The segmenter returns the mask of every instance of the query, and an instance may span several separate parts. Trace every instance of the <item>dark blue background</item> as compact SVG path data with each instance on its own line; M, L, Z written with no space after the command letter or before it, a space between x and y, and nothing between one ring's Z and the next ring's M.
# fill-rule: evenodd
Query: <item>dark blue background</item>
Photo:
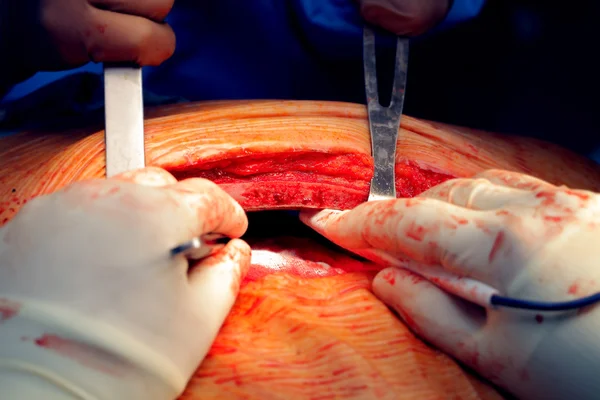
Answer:
M571 3L552 1L488 0L479 17L449 29L412 41L405 112L410 115L495 131L543 138L591 156L600 145L600 130L597 123L598 95L600 89L597 22L600 16L598 1L584 0ZM251 2L232 0L199 3L194 0L177 0L169 21L177 32L178 44L175 56L160 67L144 69L147 102L173 101L168 96L193 100L255 98L317 99L364 102L362 63L361 21L354 2L349 0L255 0ZM23 129L24 125L43 118L58 120L102 108L101 65L90 64L70 73L43 73L16 87L0 106L0 131ZM86 70L92 75L70 78L70 83L40 91L22 101L24 95L52 80ZM388 52L388 62L394 55Z

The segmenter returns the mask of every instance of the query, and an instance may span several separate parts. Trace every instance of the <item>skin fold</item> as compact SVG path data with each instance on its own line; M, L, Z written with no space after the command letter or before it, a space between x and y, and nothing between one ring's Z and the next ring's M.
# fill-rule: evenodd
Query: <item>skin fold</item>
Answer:
M461 399L497 399L503 397L489 384L482 382L456 361L417 338L404 323L371 292L371 281L382 266L351 256L329 243L292 233L248 241L252 248L252 261L237 300L208 355L189 384L182 398L314 399L359 398L411 399L444 398L450 393ZM327 102L265 101L224 101L167 106L149 110L145 121L147 165L163 167L179 179L191 177L210 178L239 202L246 211L331 208L341 210L353 208L367 200L372 168L366 111L362 105ZM403 116L396 156L396 185L399 197L410 198L453 178L470 177L491 167L530 174L554 184L595 191L600 190L600 170L594 163L558 147L535 140L497 135ZM6 223L31 198L55 191L75 181L104 177L103 132L99 126L91 126L63 132L26 132L0 140L0 225Z

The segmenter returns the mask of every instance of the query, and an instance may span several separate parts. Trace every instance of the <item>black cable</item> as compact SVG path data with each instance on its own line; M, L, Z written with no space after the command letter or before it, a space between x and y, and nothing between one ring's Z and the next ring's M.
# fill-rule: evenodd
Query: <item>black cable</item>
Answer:
M495 295L492 296L490 302L493 306L497 306L521 309L544 311L561 311L581 308L600 302L600 292L583 298L570 301L560 302L543 302L517 299Z

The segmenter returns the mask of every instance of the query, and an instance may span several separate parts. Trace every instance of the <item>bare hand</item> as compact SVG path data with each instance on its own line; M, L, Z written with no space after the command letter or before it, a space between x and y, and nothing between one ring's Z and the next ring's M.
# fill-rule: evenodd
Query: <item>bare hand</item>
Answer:
M141 66L155 66L160 64L171 56L175 49L175 35L171 28L163 22L173 5L174 0L18 0L18 4L13 0L0 0L0 10L8 22L2 33L19 39L11 43L11 54L5 54L8 61L12 62L31 73L48 70L62 70L77 67L89 62L133 62Z
M379 26L397 35L404 36L415 36L426 32L444 19L450 7L451 0L359 0L362 15L369 22Z

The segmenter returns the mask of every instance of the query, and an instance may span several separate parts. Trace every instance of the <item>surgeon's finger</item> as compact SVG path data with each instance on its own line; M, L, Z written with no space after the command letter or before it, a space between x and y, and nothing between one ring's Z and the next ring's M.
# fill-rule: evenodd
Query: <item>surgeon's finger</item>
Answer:
M393 253L396 252L411 256L414 260L421 261L419 255L428 251L428 243L441 237L453 237L467 235L466 240L472 235L474 240L480 232L472 221L481 216L477 212L461 208L433 199L398 199L368 202L360 205L352 210L345 211L329 210L315 211L307 210L300 213L300 219L312 228L348 249L358 249L375 248Z
M217 185L209 180L198 178L191 178L179 182L171 187L172 193L179 207L176 212L177 220L172 223L180 227L178 235L180 240L184 241L208 233L218 233L233 238L242 236L246 231L248 224L247 216L241 206L228 194Z
M507 257L514 245L513 240L501 216L458 207L435 199L419 199L415 198L367 202L350 211L321 210L316 212L305 211L299 216L303 222L333 242L350 251L358 251L368 249L376 249L396 258L405 258L428 265L439 265L451 272L470 277L493 285L493 269L491 265L499 258Z
M373 291L383 302L396 311L410 329L416 334L436 347L471 366L477 368L485 365L487 361L487 355L483 351L478 335L486 321L486 313L485 309L446 293L428 281L406 270L394 268L388 268L380 272L373 281ZM472 359L479 361L479 365L473 365ZM479 359L473 357L475 353L479 355Z
M530 191L556 189L557 187L550 183L529 175L512 171L494 169L490 169L477 174L472 178L479 179L485 179L493 184L515 189Z
M494 210L513 204L531 199L531 192L493 183L486 179L482 178L470 179L465 178L450 180L429 189L418 196L420 197L441 200L456 206L462 207L475 210Z
M159 22L163 21L171 10L175 0L90 0L90 4L102 9L129 14L140 16Z
M233 239L218 252L202 261L193 267L189 273L189 280L193 290L197 293L197 296L205 296L216 299L221 298L232 300L236 297L239 291L240 285L249 269L250 264L251 250L248 244L244 241L240 239ZM218 291L231 296L212 296L205 294L212 291ZM213 289L199 290L201 288L205 288L211 280L215 282Z
M116 175L110 178L112 180L116 180L133 183L140 184L140 185L157 187L168 186L177 183L177 179L167 171L161 168L155 167L147 167L145 168L129 171Z
M96 62L133 62L141 66L157 66L170 57L175 49L175 36L171 28L166 24L154 22L142 17L92 8L91 15L93 29L89 29L85 36L85 46L91 59Z
M441 200L454 205L475 210L496 210L512 206L519 206L519 213L537 213L537 206L547 206L552 203L568 205L579 197L573 190L569 191L533 177L508 171L496 170L488 170L471 178L453 179L442 183L420 194L419 197ZM569 199L565 194L573 194L576 199Z
M231 241L219 252L196 265L189 271L189 285L192 303L197 315L202 316L195 321L199 325L190 327L198 333L198 339L203 345L200 350L202 354L197 355L199 360L204 358L224 321L236 300L241 284L250 266L251 251L249 246L242 240L236 239Z

